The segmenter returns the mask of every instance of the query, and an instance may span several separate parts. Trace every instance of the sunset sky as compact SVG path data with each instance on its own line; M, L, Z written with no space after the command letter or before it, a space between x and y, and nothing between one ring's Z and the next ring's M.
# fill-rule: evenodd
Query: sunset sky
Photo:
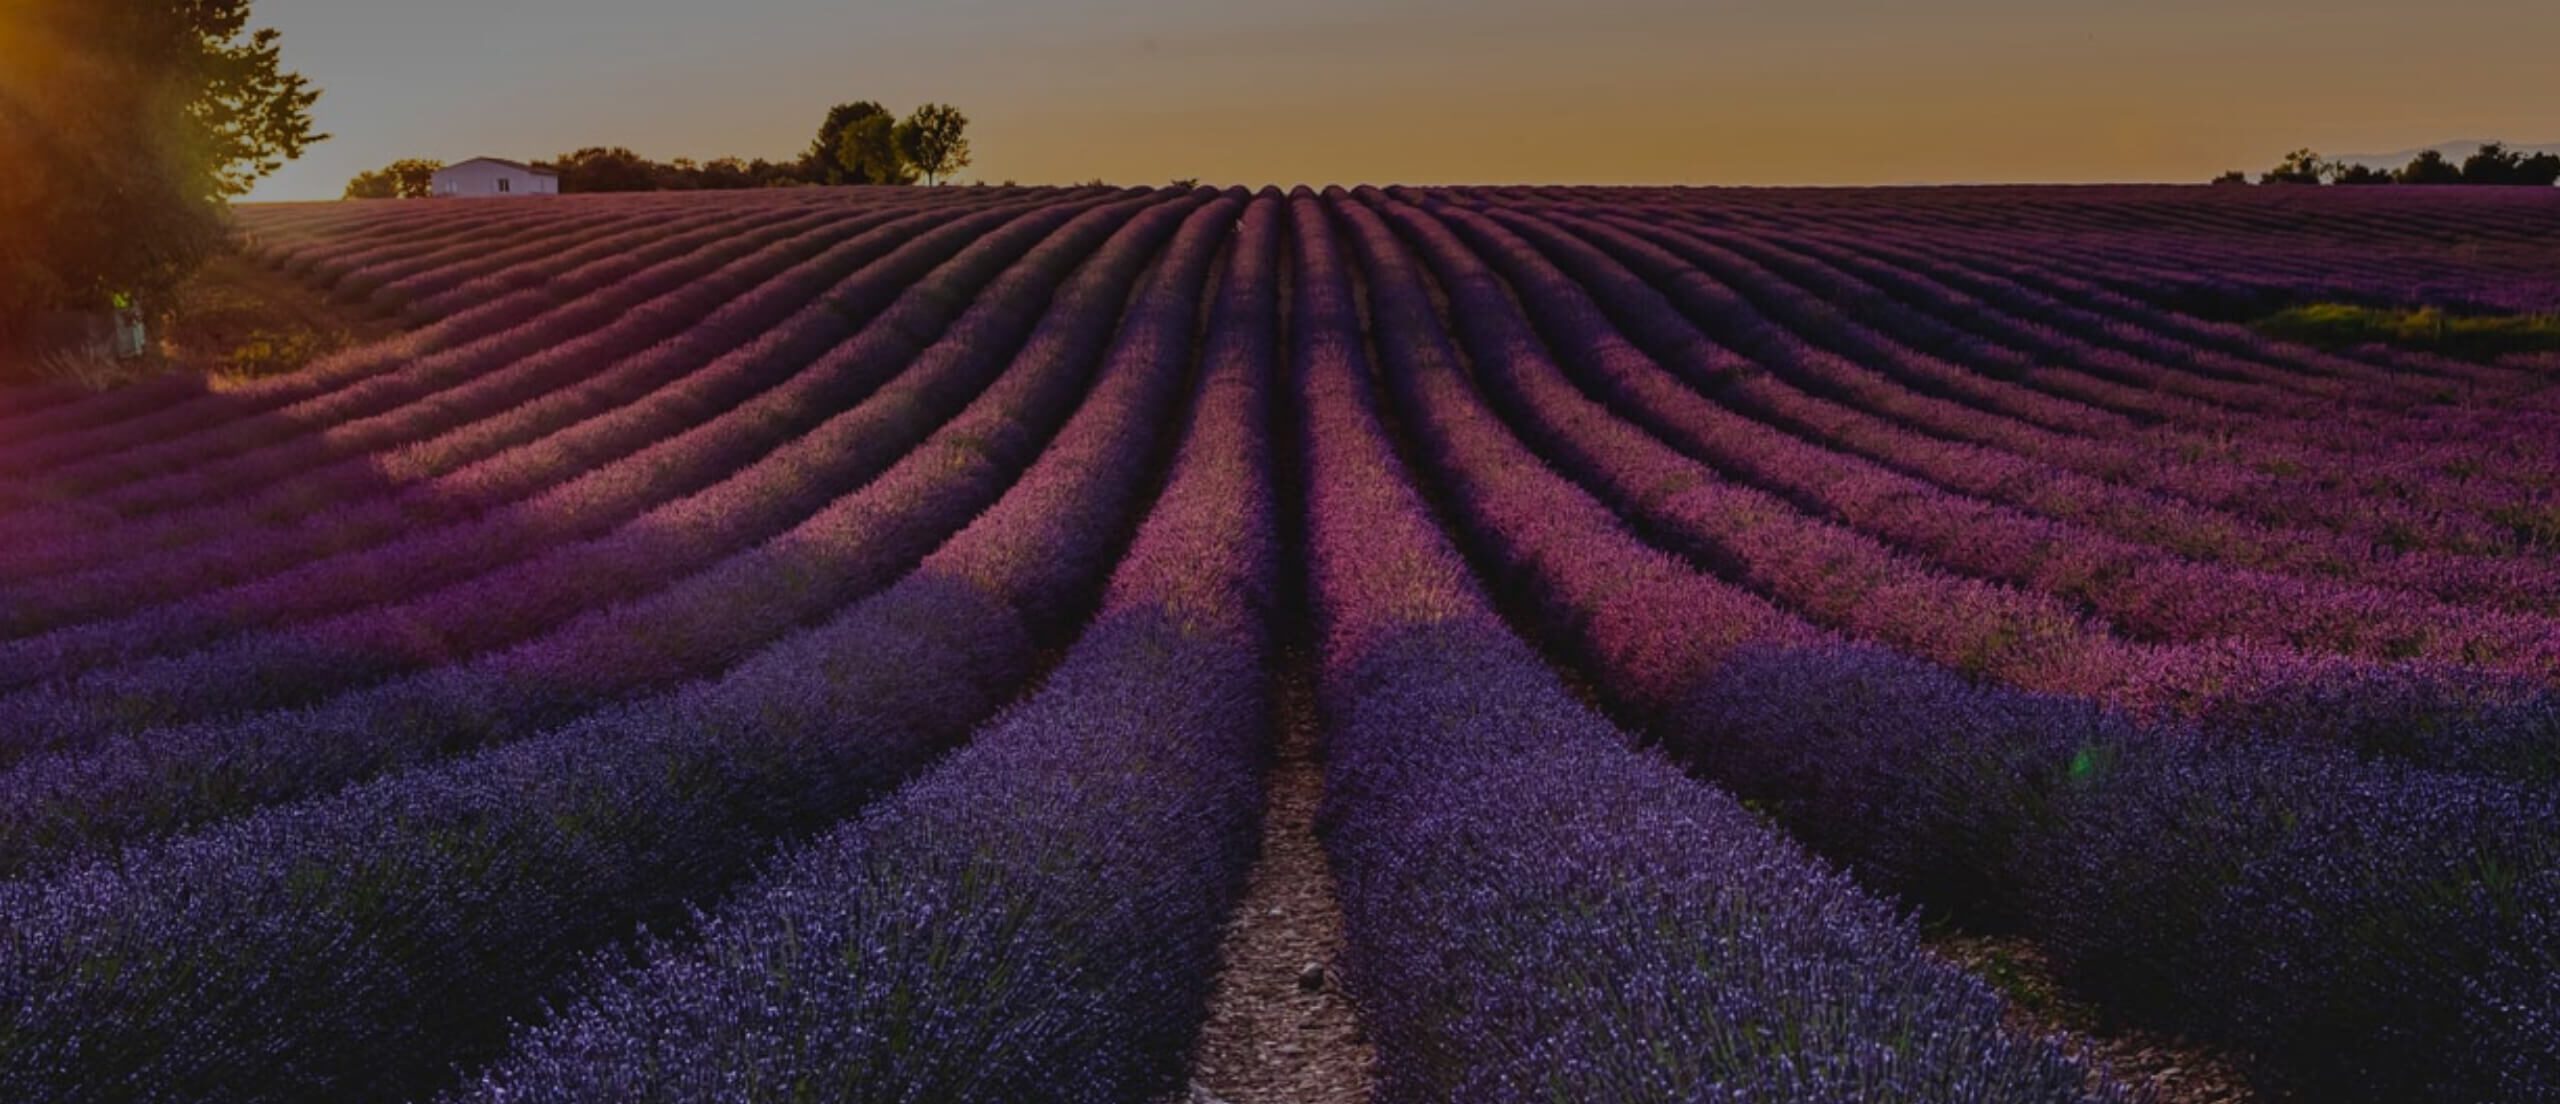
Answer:
M324 88L318 122L336 137L264 183L255 198L334 198L350 175L401 156L542 158L584 145L627 145L651 157L794 156L831 102L875 98L901 111L923 100L951 101L971 114L978 165L963 178L1033 182L1324 182L1857 183L1991 181L2201 180L2224 168L2261 169L2298 144L2333 153L2379 152L2451 139L2560 140L2560 4L2545 0L1942 0L1926 4L1880 0L1310 0L931 0L853 3L794 0L258 0L254 22L283 30L287 61Z

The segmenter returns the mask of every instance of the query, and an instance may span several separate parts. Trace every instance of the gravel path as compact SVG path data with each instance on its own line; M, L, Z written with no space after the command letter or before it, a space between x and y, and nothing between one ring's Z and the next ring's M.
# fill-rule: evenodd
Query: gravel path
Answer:
M1326 856L1313 830L1322 790L1320 741L1309 679L1302 662L1282 684L1279 745L1268 789L1262 853L1223 948L1223 966L1195 1062L1190 1098L1193 1104L1355 1104L1369 1098L1371 1050L1360 1037L1353 1008L1335 980L1343 946L1342 921Z

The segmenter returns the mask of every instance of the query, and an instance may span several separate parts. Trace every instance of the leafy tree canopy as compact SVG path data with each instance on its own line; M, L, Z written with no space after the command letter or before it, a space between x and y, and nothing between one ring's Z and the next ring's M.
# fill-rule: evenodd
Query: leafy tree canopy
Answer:
M562 193L575 193L705 190L785 186L803 183L799 166L758 159L751 161L729 156L701 164L685 157L661 164L624 147L587 147L537 164L558 174Z
M883 112L860 118L846 126L840 133L832 167L835 171L834 182L848 184L905 185L914 183L917 173L895 141L895 123L889 115Z
M2331 163L2324 160L2313 150L2303 148L2291 152L2274 168L2264 175L2261 182L2269 184L2296 184L2315 185L2323 183L2332 170Z
M2560 182L2560 154L2544 153L2528 155L2491 141L2458 163L2436 150L2423 150L2402 168L2392 171L2341 161L2327 160L2308 148L2294 150L2258 179L2260 184L2303 185L2331 184L2360 185L2396 183L2422 185L2507 185L2548 187ZM2244 175L2235 172L2216 177L2215 184L2245 183Z
M894 136L896 146L909 164L926 176L928 183L934 183L971 163L971 148L965 133L970 120L958 109L948 104L930 103L919 107L904 121L898 124Z
M2560 155L2548 153L2529 155L2508 148L2501 143L2486 143L2464 160L2460 168L2461 182L2468 184L2496 185L2551 186L2560 180Z
M120 297L158 298L221 244L226 231L225 202L326 136L315 131L310 112L319 91L281 65L277 31L248 29L249 0L11 0L0 23L0 149L9 159L0 177L0 224L14 240L0 254L0 339L7 339L9 321L44 309L97 309Z
M397 160L382 169L361 173L350 181L343 196L349 199L424 198L432 196L433 175L444 166L440 161L413 158Z
M2461 170L2438 151L2426 150L2419 154L2397 174L2400 183L2425 185L2462 183Z
M588 147L538 164L559 174L564 193L724 189L800 185L909 185L928 168L918 155L931 159L931 175L938 179L969 164L966 116L948 105L927 105L903 122L875 101L857 101L831 107L810 147L795 160L775 161L729 157L698 163L685 157L657 163L625 147ZM385 187L366 176L357 178L368 195Z
M844 164L845 135L875 118L893 127L896 120L889 110L877 102L865 100L839 104L830 109L809 149L802 157L809 182L826 185L840 185L880 182L862 179Z
M566 193L632 192L657 190L659 174L653 163L626 147L588 147L565 154L539 166L558 173L561 192Z

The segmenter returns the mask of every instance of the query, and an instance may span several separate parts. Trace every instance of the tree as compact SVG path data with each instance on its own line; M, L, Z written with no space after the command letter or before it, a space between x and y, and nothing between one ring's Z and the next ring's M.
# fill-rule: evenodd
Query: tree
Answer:
M836 105L830 109L803 161L809 182L828 185L839 185L864 182L849 178L839 159L844 132L871 118L887 119L894 127L894 116L882 105L873 101L857 101Z
M666 162L653 161L625 147L589 147L537 164L558 174L562 191L575 193L737 189L804 185L808 183L802 164L724 157L705 162L679 157Z
M2291 152L2274 168L2261 177L2262 184L2295 184L2318 185L2333 173L2333 166L2309 148L2302 148Z
M759 157L748 162L747 173L750 187L783 187L806 186L809 182L796 162L774 162Z
M2508 149L2501 142L2490 142L2482 145L2463 161L2460 170L2463 184L2492 185L2510 183L2518 176L2523 162L2523 156Z
M947 104L924 104L897 126L894 137L896 147L909 164L926 176L929 184L971 164L971 150L965 134L969 121L961 111Z
M2350 164L2341 162L2336 164L2331 183L2339 185L2370 185L2389 184L2395 181L2392 172L2361 164Z
M2227 171L2214 178L2211 183L2217 186L2228 186L2247 185L2249 181L2246 173L2237 169Z
M2518 165L2513 183L2530 186L2551 187L2560 183L2560 153L2544 152L2524 158Z
M834 159L844 184L907 185L914 183L916 172L896 143L894 121L885 113L859 118L841 131Z
M2405 184L2426 185L2458 184L2463 182L2462 170L2452 163L2438 150L2425 150L2397 173L2398 182Z
M400 159L382 169L361 173L350 181L345 190L344 199L425 198L432 196L432 176L444 166L439 161L420 159Z
M738 157L722 157L702 164L697 171L695 186L707 190L728 190L755 187L750 164Z
M2465 159L2460 168L2461 182L2467 184L2549 187L2560 180L2560 154L2544 153L2529 155L2513 150L2498 142L2490 142L2479 147L2477 151Z
M248 32L249 0L12 0L0 29L0 147L11 159L0 175L0 229L10 240L0 252L0 343L31 335L38 312L102 310L116 301L154 302L225 242L227 201L325 136L315 131L310 112L319 94L302 76L282 69L276 31Z
M561 193L636 192L659 190L663 180L661 168L625 147L589 147L566 154L542 166L558 173Z

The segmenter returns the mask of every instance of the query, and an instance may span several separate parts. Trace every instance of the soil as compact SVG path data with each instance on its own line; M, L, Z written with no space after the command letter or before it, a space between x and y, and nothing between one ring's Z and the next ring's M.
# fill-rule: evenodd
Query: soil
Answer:
M176 309L159 331L165 369L232 378L254 378L298 370L314 360L340 350L390 337L401 330L396 322L351 305L331 301L326 294L292 276L236 252L217 255L178 289Z
M1336 981L1343 948L1343 923L1326 857L1313 829L1322 789L1318 727L1309 682L1302 670L1283 684L1277 753L1268 788L1261 855L1222 950L1224 967L1214 990L1187 1097L1190 1104L1359 1104L1369 1098L1372 1052L1359 1033L1353 1006Z

